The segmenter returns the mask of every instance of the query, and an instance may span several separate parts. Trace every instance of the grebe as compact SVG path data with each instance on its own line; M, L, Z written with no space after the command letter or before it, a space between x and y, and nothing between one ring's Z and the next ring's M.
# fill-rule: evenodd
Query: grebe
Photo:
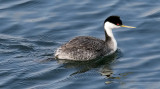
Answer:
M117 43L114 36L112 32L112 29L116 28L125 27L130 28L134 28L136 27L127 26L123 25L121 20L119 16L109 16L104 22L105 38L105 40L102 40L94 37L84 36L75 37L75 38L71 40L67 43L63 45L56 50L54 56L56 57L54 58L61 59L72 60L81 61L85 61L97 58L101 56L105 56L109 55L113 53L117 50Z

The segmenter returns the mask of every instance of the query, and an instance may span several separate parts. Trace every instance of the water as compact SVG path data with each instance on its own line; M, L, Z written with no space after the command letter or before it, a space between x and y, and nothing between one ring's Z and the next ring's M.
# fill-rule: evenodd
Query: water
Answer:
M0 88L3 89L159 89L160 87L160 60L159 62L160 56L160 34L159 36L160 30L160 9L159 5L160 1L148 0L144 1L140 0L113 0L109 1L103 0L99 1L87 0L51 0L0 0ZM53 56L55 49L64 43L76 36L84 35L87 36L94 36L98 38L104 39L103 22L109 15L119 15L123 21L124 24L134 26L138 28L132 29L122 28L113 30L115 36L117 40L119 50L112 56L103 58L103 59L86 62L69 62L61 60L54 60Z

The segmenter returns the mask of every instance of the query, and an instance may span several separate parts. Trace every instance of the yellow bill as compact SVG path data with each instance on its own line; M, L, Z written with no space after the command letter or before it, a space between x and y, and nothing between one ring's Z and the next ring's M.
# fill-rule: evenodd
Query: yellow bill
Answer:
M135 27L123 25L121 25L121 27L132 28L137 28Z

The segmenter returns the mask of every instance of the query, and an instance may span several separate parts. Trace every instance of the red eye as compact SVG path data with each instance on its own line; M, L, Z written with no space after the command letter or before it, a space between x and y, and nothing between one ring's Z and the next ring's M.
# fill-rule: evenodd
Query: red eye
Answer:
M119 25L119 23L116 24Z

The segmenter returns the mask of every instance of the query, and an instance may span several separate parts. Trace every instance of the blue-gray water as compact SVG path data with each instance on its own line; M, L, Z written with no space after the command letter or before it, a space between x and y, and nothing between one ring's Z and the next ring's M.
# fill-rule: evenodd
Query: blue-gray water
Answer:
M160 9L159 0L102 0L98 1L88 0L0 0L0 89L160 89L160 38ZM113 30L115 36L117 40L119 49L117 53L109 57L104 58L101 60L85 62L70 62L64 63L64 61L57 61L53 59L53 55L56 48L68 41L76 36L84 35L85 36L94 36L98 38L104 39L103 21L110 15L119 15L123 21L124 24L138 27L133 29L122 28Z

